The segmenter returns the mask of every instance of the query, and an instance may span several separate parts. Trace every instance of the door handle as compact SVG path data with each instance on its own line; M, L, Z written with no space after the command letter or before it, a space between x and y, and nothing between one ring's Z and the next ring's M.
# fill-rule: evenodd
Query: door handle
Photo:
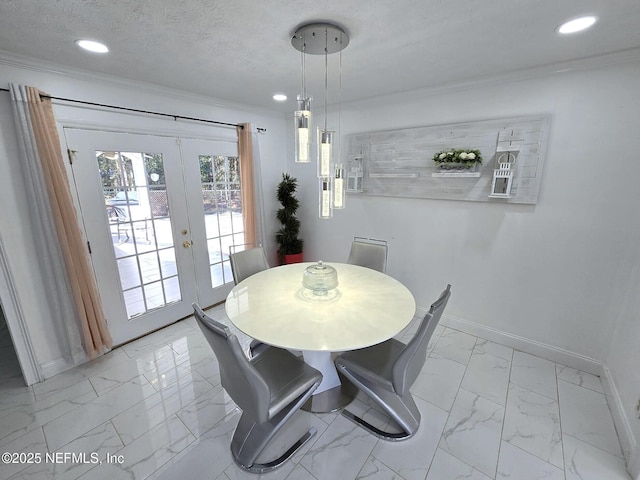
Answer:
M186 248L190 248L192 246L192 242L190 241L184 241L183 243L183 247Z

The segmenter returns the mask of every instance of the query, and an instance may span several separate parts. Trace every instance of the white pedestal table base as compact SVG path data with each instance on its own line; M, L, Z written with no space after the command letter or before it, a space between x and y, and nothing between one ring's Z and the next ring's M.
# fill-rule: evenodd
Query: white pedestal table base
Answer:
M302 408L307 411L318 413L325 413L338 410L349 404L357 395L358 389L346 379L337 373L331 352L323 351L303 351L303 357L306 363L315 368L323 374L323 380L312 396Z

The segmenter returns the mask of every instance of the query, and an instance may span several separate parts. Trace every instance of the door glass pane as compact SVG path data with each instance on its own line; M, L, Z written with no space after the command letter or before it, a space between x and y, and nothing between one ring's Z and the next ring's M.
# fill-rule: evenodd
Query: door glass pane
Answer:
M220 238L209 239L207 242L209 257L209 264L211 265L220 263L222 261L221 252L222 250L220 244Z
M96 157L101 180L109 229L117 262L122 290L129 318L180 300L182 296L176 266L174 243L162 155L158 153L97 151Z
M118 269L120 273L121 283L122 288L126 290L137 286L141 285L138 267L134 257L126 257L117 260L118 265Z
M224 274L221 263L217 263L219 264L210 265L211 277L212 285L220 285L224 284Z
M163 281L164 285L164 289L167 302L176 302L181 300L180 293L180 289L177 275L167 279Z
M166 304L165 299L164 290L162 282L155 282L153 283L149 283L144 286L144 291L145 297L147 304L147 309L152 309L161 307Z
M223 262L224 277L227 279L233 279L233 276L231 268L230 261L229 262L228 260Z
M134 288L123 291L127 313L129 318L136 316L145 312L145 304L143 296L142 288Z
M160 268L157 253L155 252L150 253L138 255L138 260L143 281L144 284L147 284L151 282L156 281L160 279Z
M167 278L172 277L177 275L175 252L174 248L168 248L164 249L161 249L158 251L162 270L163 278Z
M218 155L199 155L202 194L205 216L205 224L210 267L212 289L233 281L228 258L231 245L239 245L244 244L244 231L242 209L239 162L238 158Z

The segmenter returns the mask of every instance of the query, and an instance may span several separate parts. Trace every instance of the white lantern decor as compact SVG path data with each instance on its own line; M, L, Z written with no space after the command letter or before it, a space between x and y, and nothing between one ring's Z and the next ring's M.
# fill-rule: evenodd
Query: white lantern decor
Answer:
M363 157L353 157L349 162L347 174L347 184L346 191L350 193L363 193L363 164L364 160Z
M499 168L494 170L490 196L488 197L495 198L511 198L511 193L514 171L512 167L515 162L515 154L510 152L506 152L498 156Z

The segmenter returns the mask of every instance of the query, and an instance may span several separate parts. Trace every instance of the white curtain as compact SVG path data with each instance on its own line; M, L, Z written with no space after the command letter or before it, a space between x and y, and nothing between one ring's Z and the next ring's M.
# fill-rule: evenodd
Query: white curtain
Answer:
M253 158L254 172L254 192L255 198L256 234L257 241L263 245L265 245L264 205L264 201L262 185L261 165L261 161L259 145L259 133L253 130L252 135Z
M60 246L58 242L47 191L41 172L41 167L29 112L26 87L11 84L10 88L19 149L23 167L21 169L23 174L30 215L29 222L36 250L33 255L38 259L41 275L41 281L44 286L47 306L52 325L51 331L38 333L55 337L59 345L63 346L63 352L68 362L72 361L73 356L82 350L79 334L76 327L76 317L71 296L71 291Z
M43 335L55 335L65 354L75 363L76 355L84 350L91 359L111 348L111 339L106 326L100 298L91 269L85 242L80 229L72 199L51 102L33 87L10 85L16 126L30 213L30 221L36 247L34 254L40 264L41 280L44 286L51 326ZM79 338L82 332L82 344Z

